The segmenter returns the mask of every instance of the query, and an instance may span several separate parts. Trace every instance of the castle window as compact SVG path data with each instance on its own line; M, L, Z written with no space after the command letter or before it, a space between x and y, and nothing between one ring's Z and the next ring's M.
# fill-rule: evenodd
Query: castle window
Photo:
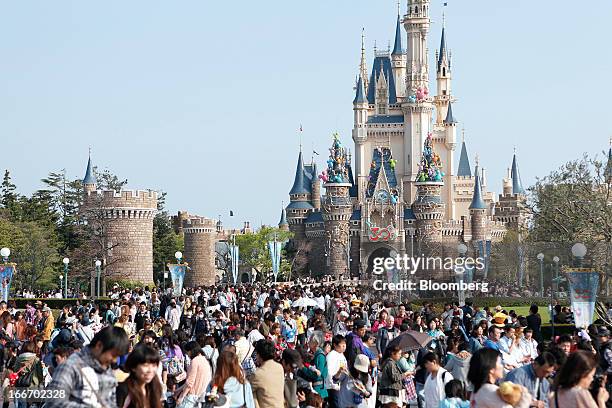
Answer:
M442 70L443 74L441 75L446 76L446 70L444 66ZM445 90L444 93L445 95Z
M418 6L415 6L415 13L418 14Z
M442 90L442 95L446 95L447 93L447 91L446 90Z

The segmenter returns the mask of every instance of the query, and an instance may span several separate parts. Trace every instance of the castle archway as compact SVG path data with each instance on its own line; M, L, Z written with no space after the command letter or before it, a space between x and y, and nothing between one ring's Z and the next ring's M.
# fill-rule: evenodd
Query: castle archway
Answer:
M374 279L382 279L389 282L399 281L399 270L394 267L386 270L381 264L386 258L395 258L398 256L398 252L394 247L386 246L380 246L374 249L370 254L367 259L366 277ZM384 268L382 273L374 273L375 262L378 268Z

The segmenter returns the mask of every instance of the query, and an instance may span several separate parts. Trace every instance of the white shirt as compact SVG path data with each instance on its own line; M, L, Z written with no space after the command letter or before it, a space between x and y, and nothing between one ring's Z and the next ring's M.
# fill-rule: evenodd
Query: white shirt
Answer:
M523 355L527 355L531 356L532 360L536 358L538 354L537 350L537 346L538 344L536 340L532 338L528 341L524 336L520 341L519 345L521 349Z
M425 408L438 408L441 400L445 399L445 384L454 379L453 378L452 374L441 367L440 367L435 378L433 378L428 372L424 386L424 391Z
M178 307L171 307L169 306L166 311L166 319L167 323L171 326L173 330L178 330L180 322L180 311Z
M347 361L344 354L336 352L338 351L333 350L327 354L326 359L327 364L328 368L328 374L325 380L325 389L340 390L340 385L333 382L333 377L338 371L340 367L347 367L348 365Z

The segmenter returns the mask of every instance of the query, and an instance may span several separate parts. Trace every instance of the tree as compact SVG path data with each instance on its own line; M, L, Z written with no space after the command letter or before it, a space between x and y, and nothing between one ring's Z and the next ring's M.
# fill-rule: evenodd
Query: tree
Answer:
M274 227L263 226L256 232L248 234L235 235L236 243L239 247L242 264L256 271L257 276L265 276L264 273L272 270L272 265L268 247L268 242L274 239L275 235L278 242L286 242L291 238L292 234Z
M56 274L60 267L59 257L57 243L55 236L55 231L41 226L34 222L23 222L18 225L22 238L22 244L15 253L14 259L18 265L18 272L15 276L15 283L23 287L47 289L56 285Z
M3 180L0 186L1 199L0 202L4 208L8 211L12 219L19 220L21 215L20 211L19 200L19 196L16 192L16 187L13 183L10 174L9 170L5 170Z
M184 246L183 237L175 232L172 227L168 213L164 210L166 192L159 193L158 204L158 212L155 217L153 223L153 264L154 272L157 276L155 280L161 279L166 268L166 264L173 259L176 251L184 251Z
M118 191L122 189L128 183L128 179L121 179L116 175L111 172L107 169L105 169L99 174L96 167L94 167L94 173L96 177L97 183L97 188L104 190L113 190Z

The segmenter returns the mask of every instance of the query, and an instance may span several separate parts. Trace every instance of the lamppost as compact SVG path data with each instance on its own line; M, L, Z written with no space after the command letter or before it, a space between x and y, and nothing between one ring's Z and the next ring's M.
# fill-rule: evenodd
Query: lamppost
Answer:
M96 296L99 297L101 296L100 287L100 283L101 267L102 263L100 260L96 260L95 263L97 278L96 292Z
M176 260L177 258L177 263L180 264L183 256L182 252L178 251L176 251L175 254L174 253Z
M63 274L60 273L59 277L60 285L60 292L64 293L63 292Z
M68 298L68 266L70 261L68 257L64 257L62 261L64 265L64 298Z
M551 278L552 282L551 287L551 327L552 339L554 342L555 333L554 318L554 294L556 290L557 292L559 287L558 266L559 259L558 255L553 257L554 267L552 263L551 266L553 270L551 272Z
M545 256L543 253L539 253L537 256L538 261L539 259L540 267L540 296L543 297L544 297L544 288L543 269L543 261Z
M0 250L0 256L2 256L4 264L8 262L8 257L9 257L11 252L9 248L5 247L1 249Z
M571 252L575 259L576 267L581 267L583 262L583 260L587 252L587 250L586 246L582 243L577 243L572 246L571 251Z
M462 268L464 268L462 272L456 272L456 280L458 284L458 298L460 306L465 304L465 291L462 289L461 284L464 276L465 270L465 264L464 262ZM468 249L464 243L460 243L457 247L458 252L461 259L464 259Z

